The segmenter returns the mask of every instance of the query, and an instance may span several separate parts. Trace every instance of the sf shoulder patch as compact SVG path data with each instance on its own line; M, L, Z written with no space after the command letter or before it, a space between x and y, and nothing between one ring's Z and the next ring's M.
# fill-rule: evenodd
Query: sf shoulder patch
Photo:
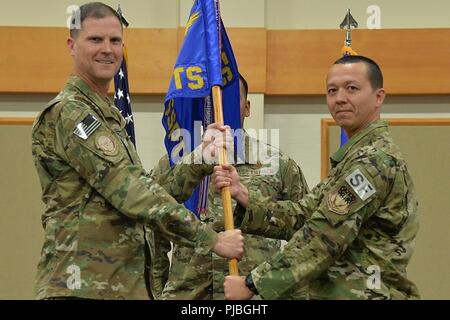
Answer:
M367 199L376 192L376 190L369 181L362 173L359 169L355 169L351 174L347 176L345 180L358 196L361 200L365 201Z
M115 141L109 136L101 135L96 140L96 144L97 148L101 150L105 155L112 156L116 155L118 150L118 147Z
M329 194L327 199L328 209L333 212L340 215L344 215L348 213L351 205L355 202L356 198L354 195L346 185L343 185L334 193Z
M101 122L97 120L97 118L92 115L87 115L81 122L77 124L73 132L79 137L84 140L87 140L90 135L101 125Z

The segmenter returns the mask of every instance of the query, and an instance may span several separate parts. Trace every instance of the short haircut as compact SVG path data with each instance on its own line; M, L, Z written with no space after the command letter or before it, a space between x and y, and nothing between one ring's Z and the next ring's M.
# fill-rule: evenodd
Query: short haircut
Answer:
M248 84L244 77L243 78L242 74L239 73L239 77L243 84L245 92L245 96L247 97L248 93Z
M112 16L117 18L122 28L121 18L118 13L114 9L107 5L103 3L99 2L91 2L85 4L81 6L72 14L70 28L70 37L75 38L77 37L82 27L81 27L83 22L86 18L91 17L98 19L106 17Z
M358 55L348 55L350 56L345 56L337 60L334 64L349 64L361 62L367 66L369 80L373 89L383 88L383 76L380 68L376 62L371 59L364 56Z

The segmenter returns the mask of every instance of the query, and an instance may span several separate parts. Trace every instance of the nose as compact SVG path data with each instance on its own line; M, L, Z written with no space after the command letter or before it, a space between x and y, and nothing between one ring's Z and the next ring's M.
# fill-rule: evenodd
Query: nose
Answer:
M112 52L111 43L108 41L103 41L102 52L105 53L110 53Z
M341 104L346 102L347 100L347 96L345 90L341 89L338 89L335 96L336 102L337 104Z

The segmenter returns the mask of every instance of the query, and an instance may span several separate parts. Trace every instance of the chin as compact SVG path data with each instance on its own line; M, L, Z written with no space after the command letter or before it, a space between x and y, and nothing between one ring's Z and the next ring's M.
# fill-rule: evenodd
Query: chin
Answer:
M333 117L336 123L340 126L352 125L351 124L352 120L347 117L340 115L335 116Z
M110 81L114 78L115 74L115 72L101 72L103 73L99 73L96 75L97 79L104 81Z

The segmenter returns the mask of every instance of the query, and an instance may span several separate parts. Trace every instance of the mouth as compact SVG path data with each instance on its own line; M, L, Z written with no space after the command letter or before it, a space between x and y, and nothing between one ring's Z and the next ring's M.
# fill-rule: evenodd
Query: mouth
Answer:
M346 113L350 113L353 111L349 110L339 110L335 112L335 114Z
M114 61L108 60L95 60L96 62L102 64L106 65L110 65L114 64Z

